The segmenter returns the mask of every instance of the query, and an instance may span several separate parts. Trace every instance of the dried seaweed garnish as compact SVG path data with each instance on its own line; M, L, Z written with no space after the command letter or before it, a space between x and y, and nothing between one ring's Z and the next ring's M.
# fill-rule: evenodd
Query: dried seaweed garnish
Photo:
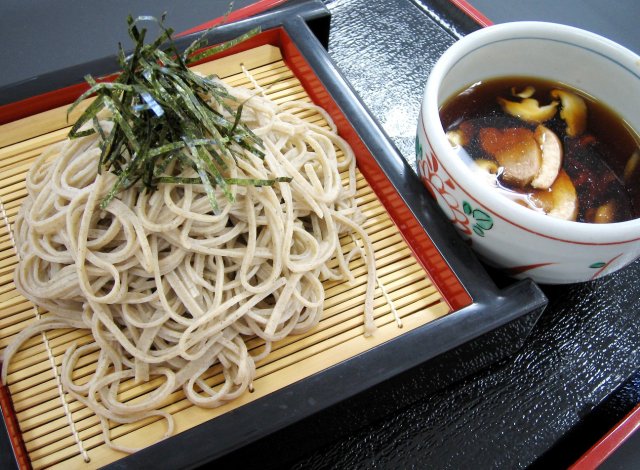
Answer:
M230 178L226 176L228 167L238 158L244 158L244 150L263 158L262 141L241 121L242 103L237 103L219 82L196 74L188 68L189 64L231 47L255 35L260 30L253 30L237 38L199 53L194 52L208 45L204 34L191 44L183 53L179 53L172 39L173 29L164 27L164 14L160 20L150 17L127 18L129 34L135 45L133 53L127 56L120 44L118 58L122 71L114 82L98 82L89 75L85 77L91 88L81 95L69 109L68 114L84 99L94 94L96 98L81 115L69 133L70 139L100 132L102 140L98 171L110 171L117 176L116 182L101 202L101 208L105 208L118 193L140 183L149 191L155 191L160 183L203 185L214 212L218 210L215 188L219 188L228 200L234 201L230 185L262 186L291 181L286 177L271 179ZM145 43L146 29L137 27L142 21L155 21L162 32L153 42ZM112 131L107 134L97 125L97 114L107 109L114 124ZM225 109L230 118L212 108L206 100L213 100ZM174 176L189 168L198 173L198 178ZM93 127L80 130L86 123L92 123ZM169 167L172 175L164 174Z

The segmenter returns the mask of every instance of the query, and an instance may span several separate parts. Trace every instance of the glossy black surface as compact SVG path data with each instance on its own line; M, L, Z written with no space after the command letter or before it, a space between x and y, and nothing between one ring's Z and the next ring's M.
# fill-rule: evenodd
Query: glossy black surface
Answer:
M222 461L221 466L238 466L236 457L248 467L277 468L523 468L530 465L561 468L580 454L575 444L598 438L637 397L634 393L625 394L624 406L610 407L606 420L594 418L621 388L636 391L639 383L634 379L640 366L640 261L616 274L591 283L542 288L551 302L517 355L496 362L488 345L478 357L457 356L455 352L439 365L429 363L417 367L257 443ZM470 24L450 9L443 0L338 0L326 2L332 14L329 55L408 162L414 168L414 137L418 108L426 78L437 57L460 35L469 30ZM201 11L185 8L175 11L193 25L210 19ZM494 347L505 342L501 332L485 339ZM518 331L533 326L523 316L522 323L508 326ZM494 281L507 287L511 282L494 273ZM174 452L191 453L192 445L186 443ZM459 379L453 386L441 387L451 378ZM375 371L361 370L362 377L370 377ZM494 364L475 373L475 366ZM579 428L587 426L592 433L588 436ZM214 442L219 436L212 434L207 438ZM631 8L636 0L627 0ZM625 13L610 11L613 16Z
M387 380L304 420L224 457L214 463L224 468L254 468L267 469L288 467L303 468L350 468L354 466L370 467L378 465L384 468L406 468L410 461L404 461L404 450L395 447L397 440L395 433L403 434L412 431L413 426L404 420L405 410L416 406L427 397L438 396L440 391L453 381L460 380L478 370L500 361L521 347L539 316L540 311L533 311L502 327ZM387 450L394 452L392 461L369 462L351 448L356 437L366 435L365 449L373 450L369 445L379 443L370 440L369 429L380 430L380 426L385 427L379 437L386 440ZM374 375L379 369L373 362L364 373ZM414 345L413 351L418 355L421 345ZM411 350L404 349L403 354L411 354ZM335 392L342 388L336 383ZM407 458L412 459L411 454L406 454ZM397 353L390 349L389 354Z
M522 468L532 464L552 450L568 456L582 436L573 436L572 442L563 442L563 438L589 418L591 412L640 368L640 261L626 269L597 281L576 285L543 287L551 302L522 350L514 357L468 378L433 395L427 393L415 403L362 430L310 454L292 466L296 468L401 468ZM414 162L411 126L416 120L418 106L427 75L444 43L454 41L454 36L447 37L447 21L442 21L444 29L429 27L426 5L409 1L389 2L378 0L339 0L328 3L333 16L329 53L408 160ZM563 467L557 459L550 459L545 465ZM600 423L600 435L607 430L606 424ZM393 120L393 116L402 116L402 121Z
M628 380L610 394L604 401L599 404L580 421L571 431L567 433L547 452L534 462L531 468L535 470L542 470L550 468L566 468L590 450L592 446L602 438L605 432L618 426L619 422L640 403L640 370ZM627 461L627 468L635 468L640 460L636 453L635 464L631 465L631 461ZM640 438L636 429L634 444ZM636 446L636 452L640 452L640 446ZM622 454L623 458L627 456L627 452Z
M546 299L538 287L530 281L521 281L499 289L428 196L414 171L385 136L326 53L329 12L321 1L296 0L257 17L220 27L208 35L211 44L233 38L257 26L267 29L282 26L326 90L318 95L319 103L328 95L339 106L363 142L436 245L473 300L472 304L458 309L452 314L410 331L327 369L198 426L113 463L113 468L138 468L147 464L159 468L188 467L225 456L231 451L251 444L260 439L273 439L273 434L280 431L289 433L292 425L299 429L287 441L307 435L319 428L300 425L301 420L324 420L328 423L340 423L345 415L329 408L341 402L350 410L359 405L357 401L346 403L348 399L361 392L367 413L359 413L361 420L349 420L349 426L342 426L344 435L415 400L415 394L404 393L405 399L399 400L379 395L383 389L395 395L405 387L406 381L398 381L397 377L414 368L430 381L429 387L416 387L419 392L433 391L513 353L524 341L546 304ZM41 78L3 88L6 95L23 96L52 86L51 81L73 83L79 70L92 74L109 73L114 58L107 57L51 73L50 80ZM368 398L374 392L382 405L372 412ZM184 37L175 42L179 48L188 46L194 38ZM339 426L331 425L325 435L336 437ZM387 380L387 388L377 387Z
M551 302L521 351L516 356L470 377L433 395L426 394L420 400L397 413L367 427L361 431L312 453L291 467L298 468L369 468L374 464L381 468L402 468L408 466L419 468L524 468L539 459L576 426L588 418L593 408L615 390L639 365L638 345L640 340L637 287L628 290L635 297L625 299L621 288L637 285L638 263L632 268L603 280L578 286L544 289ZM575 442L565 443L568 448L559 448L561 458L582 442L582 436L574 436ZM556 457L545 468L565 468ZM603 427L598 434L604 433L608 428Z

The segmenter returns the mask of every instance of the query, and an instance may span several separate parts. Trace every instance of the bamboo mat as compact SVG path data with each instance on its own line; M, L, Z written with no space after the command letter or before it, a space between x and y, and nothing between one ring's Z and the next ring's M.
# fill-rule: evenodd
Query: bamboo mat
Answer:
M253 392L248 392L234 401L215 409L202 409L191 405L178 390L164 409L175 417L177 432L185 430L336 364L448 313L449 308L411 252L381 204L362 176L358 173L358 203L367 218L365 228L374 245L379 281L376 291L375 316L378 329L372 337L363 337L363 309L366 273L360 258L352 262L356 283L325 282L326 298L323 317L319 325L305 334L287 338L273 345L273 352L258 364ZM11 363L8 387L28 455L34 468L95 468L122 458L124 454L112 450L105 445L98 420L90 410L60 391L57 376L63 354L72 343L82 344L91 338L85 330L54 330L32 339L24 345ZM13 283L13 272L17 259L10 228L25 194L24 177L32 161L49 145L66 138L66 106L5 125L0 127L0 211L3 219L0 225L0 351L37 315L36 307L17 293ZM241 63L272 99L278 102L309 99L296 77L284 63L279 50L272 46L261 46L253 50L197 66L201 72L217 74L230 84L253 87L241 69ZM161 421L147 420L129 425L112 425L111 436L116 442L137 447L149 445L161 437L165 424ZM150 385L131 385L122 390L124 396L132 399L144 393ZM92 356L84 357L78 374L89 374L93 366ZM324 120L319 114L304 111L304 119L322 124ZM209 383L220 383L219 370L211 369ZM402 322L402 328L396 323L390 304L394 306ZM348 252L354 241L345 237L342 248ZM250 348L261 348L259 340L251 340ZM82 452L91 459L85 463Z

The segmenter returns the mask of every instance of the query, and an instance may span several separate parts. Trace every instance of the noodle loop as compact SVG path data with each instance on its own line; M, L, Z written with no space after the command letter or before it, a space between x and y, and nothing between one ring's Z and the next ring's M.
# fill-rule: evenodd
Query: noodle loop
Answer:
M255 362L270 353L272 342L310 329L320 321L324 299L323 279L352 279L348 266L350 255L342 252L339 236L352 233L365 244L361 254L369 269L365 329L368 334L374 329L372 316L374 276L373 255L367 236L358 225L360 218L355 202L355 159L349 146L332 129L328 130L297 118L294 112L315 107L304 102L279 106L246 90L229 88L239 101L244 101L242 121L264 140L264 160L248 152L228 172L227 177L266 179L291 177L291 183L276 182L271 186L230 186L235 200L227 200L218 189L219 212L214 214L203 185L161 184L153 194L135 186L118 194L103 211L99 205L116 178L110 173L97 174L101 140L98 133L51 147L34 164L26 179L28 195L14 223L19 262L15 275L15 286L26 298L51 311L25 329L5 351L2 374L6 384L8 362L23 342L41 331L66 327L91 329L92 342L70 348L63 358L61 378L63 389L99 415L107 443L122 450L108 436L109 421L126 424L155 415L169 420L167 436L173 431L172 417L161 409L179 388L194 405L213 408L246 392L255 376ZM119 394L125 382L149 382L147 394L125 402ZM98 358L95 372L79 381L72 372L89 354ZM247 349L247 340L256 336L265 340L265 347L255 351ZM213 384L208 379L218 371L223 377L222 383ZM111 122L100 122L105 134L111 131ZM348 171L348 181L344 186L340 171Z

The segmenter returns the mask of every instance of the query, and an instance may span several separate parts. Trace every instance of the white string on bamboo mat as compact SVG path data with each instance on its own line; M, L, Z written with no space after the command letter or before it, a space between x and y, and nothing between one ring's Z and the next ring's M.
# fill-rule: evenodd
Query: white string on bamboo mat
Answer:
M42 332L41 335L48 359L52 369L59 397L69 426L77 446L85 462L90 462L90 458L84 447L80 436L76 429L74 421L63 390L54 355L45 332ZM18 259L20 256L15 241L9 220L0 197L0 211L9 236L10 241ZM36 318L39 320L41 316L36 305L33 305L32 308Z

